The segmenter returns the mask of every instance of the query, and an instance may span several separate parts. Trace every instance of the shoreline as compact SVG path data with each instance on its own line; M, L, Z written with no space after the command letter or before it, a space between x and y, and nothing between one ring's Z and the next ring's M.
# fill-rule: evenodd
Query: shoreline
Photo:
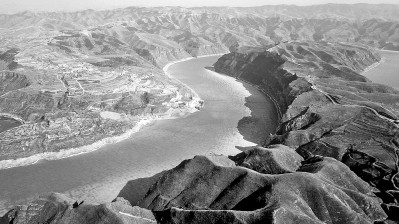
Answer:
M36 154L31 156L22 158L5 160L0 161L0 170L36 164L41 160L57 160L75 156L92 152L97 150L106 145L120 142L127 139L145 127L159 120L174 119L196 112L198 105L203 106L203 102L195 91L179 80L172 77L170 73L167 71L170 66L180 62L191 60L197 58L223 55L224 53L205 55L195 57L190 57L170 62L162 68L166 76L181 84L190 90L193 97L191 101L187 102L188 107L183 109L179 108L171 108L166 112L162 114L139 117L139 121L130 129L126 132L120 135L108 137L95 142L91 144L75 148L65 149L61 150L58 152L48 152ZM11 114L0 114L0 116L8 117L20 121L25 122L17 117Z
M386 57L384 57L382 56L380 61L377 62L365 68L360 74L365 76L364 73L366 73L373 69L381 64L386 62ZM399 51L390 50L378 49L378 51L383 52L395 53L399 53Z
M26 123L24 122L26 121L21 118L21 117L11 114L7 113L0 113L0 117L3 117L15 120L21 123L22 124Z
M215 56L221 56L227 53L218 53L220 54L215 54L203 55L195 57L190 57L171 62L167 63L162 69L163 70L165 75L170 78L177 82L186 88L191 91L192 96L192 100L188 103L190 105L189 106L188 110L198 107L195 105L199 105L201 109L203 107L205 103L195 91L190 87L186 84L179 80L172 77L170 73L166 70L168 70L170 66L174 65L174 64L182 62L187 61L198 58L208 57ZM189 113L194 113L189 111L188 111Z
M192 93L194 95L193 100L196 98L197 100L201 100L198 94L190 87L184 83L177 79L173 78L169 72L166 71L170 68L169 67L177 63L186 61L191 60L197 58L209 57L214 56L220 56L225 54L227 53L220 53L218 54L213 54L205 55L194 57L190 57L182 59L176 61L170 62L163 67L162 69L167 77L173 79L181 84L185 87L189 89Z
M360 74L363 75L368 72L381 64L386 62L386 57L381 57L381 60L365 68ZM390 50L378 49L378 51L393 53L399 53L399 51Z
M106 145L120 142L129 138L143 128L159 120L176 119L195 112L199 110L188 107L183 112L180 108L178 113L174 113L176 109L171 108L163 114L157 115L151 115L147 117L143 116L137 123L134 127L130 129L126 132L120 135L104 138L91 144L75 148L65 149L61 150L58 152L48 152L36 154L28 157L15 159L5 160L0 161L0 171L2 170L24 166L32 165L37 163L41 160L49 160L47 161L63 159L80 155L96 151L97 150ZM177 116L172 116L175 114L180 114Z
M395 53L399 53L399 51L392 50L378 49L381 51L390 52Z
M118 136L114 136L102 139L91 144L75 148L61 150L58 152L47 152L33 155L28 157L15 159L5 160L0 161L0 170L13 168L23 166L31 165L35 164L41 160L55 160L62 159L79 155L91 152L97 150L105 145L115 143L126 139L141 129L155 120L149 119L142 119L131 129L123 134Z
M283 117L283 114L281 113L281 109L279 104L278 104L277 100L264 90L258 85L256 85L242 79L241 79L234 77L233 78L236 80L236 81L248 84L249 85L256 88L257 90L270 99L273 103L276 109L279 122L280 123ZM215 73L219 75L225 75L229 77L232 77L232 76L227 75L222 73L219 73L213 70L207 69L209 71Z
M275 98L273 97L258 85L256 85L241 79L235 79L239 81L250 85L254 87L260 92L267 97L272 101L276 109L279 122L280 124L283 116L284 115L282 115L280 106Z
M283 115L281 111L281 108L277 100L269 93L267 89L261 88L261 86L260 85L256 85L246 81L242 80L237 80L239 81L243 81L243 82L248 84L255 88L258 91L265 97L269 99L273 104L276 111L277 119L276 125L273 130L267 137L263 136L263 138L260 143L257 144L263 147L263 146L270 136L271 135L275 135L279 127L283 122L282 123L283 117Z
M366 77L368 77L364 74L366 73L380 65L380 64L385 63L386 59L385 57L381 57L381 60L372 64L364 69L364 70L360 72L360 74Z

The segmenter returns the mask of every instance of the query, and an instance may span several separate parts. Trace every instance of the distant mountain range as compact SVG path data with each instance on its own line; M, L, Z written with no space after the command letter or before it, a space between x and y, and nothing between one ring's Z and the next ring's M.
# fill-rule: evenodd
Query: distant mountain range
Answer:
M220 49L225 49L236 44L252 46L266 45L293 40L316 40L358 42L385 49L399 50L399 5L380 5L358 4L353 5L325 4L327 5L303 6L293 6L287 5L252 7L244 8L222 7L186 8L178 7L154 8L131 7L123 9L100 11L89 10L65 13L42 12L42 13L25 12L12 15L0 15L0 27L6 29L17 29L29 27L35 27L37 32L55 30L107 30L105 34L124 41L124 38L135 38L126 36L136 36L144 33L156 35L152 38L176 42L189 53L203 45ZM147 37L141 37L141 39L152 39Z

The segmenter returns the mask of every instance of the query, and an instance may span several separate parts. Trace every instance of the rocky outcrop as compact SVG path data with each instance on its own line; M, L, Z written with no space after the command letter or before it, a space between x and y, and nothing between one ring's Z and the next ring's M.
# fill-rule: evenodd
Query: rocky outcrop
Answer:
M229 156L229 159L233 160L237 166L245 167L252 170L256 171L260 173L271 174L276 174L291 173L296 171L301 165L303 159L298 153L293 153L291 148L283 145L270 145L267 149L261 148L256 148L249 150L243 152L234 156Z
M0 219L0 224L6 224L10 223L14 224L37 223L66 223L70 224L93 223L107 223L124 224L130 223L145 224L156 223L154 216L150 211L137 207L131 207L128 201L121 198L117 198L112 202L107 204L97 205L88 204L83 201L75 201L63 195L54 193L50 195L41 197L27 206L19 206L10 211L1 218Z
M178 166L164 174L150 190L139 205L153 210L156 217L163 223L282 223L371 223L375 220L383 219L385 216L376 197L372 195L371 188L343 164L331 158L321 158L320 160L306 161L296 170L287 170L283 172L267 169L259 169L260 166L271 166L270 161L281 161L280 153L285 154L287 160L294 159L287 164L295 164L301 159L293 150L282 146L273 146L273 148L257 148L246 152L246 157L242 163L243 154L236 155L237 164L223 156L198 156L183 162ZM280 148L283 152L275 153Z
M4 71L0 73L0 96L1 96L11 91L20 89L28 87L31 84L28 79L25 75L12 72Z
M397 136L398 128L396 122L399 111L395 103L399 100L399 93L392 88L372 83L358 73L368 66L378 61L379 55L363 46L349 46L344 44L322 43L303 43L293 42L276 46L268 50L276 54L266 52L262 53L254 52L243 55L236 56L232 54L222 57L215 65L215 69L252 83L267 91L270 84L284 88L273 88L275 98L284 114L275 134L266 140L265 145L280 143L293 148L306 159L315 155L328 156L341 161L347 165L358 175L366 181L380 190L382 195L389 191L397 191L398 181L396 174L398 170ZM295 77L290 80L285 79L284 86L270 80L282 79L288 76ZM264 64L275 64L272 71L264 69ZM392 211L385 206L387 212L395 219ZM391 205L395 205L396 201L383 201ZM239 62L242 66L234 66ZM257 70L253 67L262 69Z
M15 55L19 53L19 49L16 48L12 48L4 52L1 52L0 50L0 71L5 70L13 70L19 67L18 63L15 60Z
M345 223L370 223L385 219L386 215L380 205L380 201L372 192L372 188L365 182L358 177L344 164L332 158L314 157L304 161L294 150L282 145L274 145L267 148L257 147L229 158L215 155L207 156L197 156L191 159L184 161L176 167L160 174L158 179L138 203L140 207L131 207L127 201L118 198L112 203L100 205L92 205L74 201L58 194L43 197L25 206L16 207L4 216L1 223L99 223L243 223L247 224L256 223L330 223L334 224ZM130 184L123 191L135 192L134 184Z

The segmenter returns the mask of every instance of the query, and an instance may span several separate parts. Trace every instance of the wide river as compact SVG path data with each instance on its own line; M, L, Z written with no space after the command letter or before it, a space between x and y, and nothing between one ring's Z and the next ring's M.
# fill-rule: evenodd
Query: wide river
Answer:
M108 145L96 151L89 153L54 161L41 161L32 165L8 169L0 171L0 216L14 204L19 204L45 193L52 192L60 192L77 199L95 203L108 202L115 198L128 180L151 176L163 170L172 168L185 159L189 159L196 155L204 155L212 153L229 155L238 153L240 148L255 145L267 135L274 132L278 121L275 108L272 102L253 87L236 81L232 78L209 71L203 68L211 65L217 60L218 56L211 56L177 63L169 67L169 73L195 90L205 102L204 108L200 111L183 118L157 121L135 134L127 140L114 144Z
M383 60L380 64L366 72L363 73L364 77L365 76L372 81L378 83L387 85L399 90L399 52L395 51L391 51L383 50L380 53L383 59Z

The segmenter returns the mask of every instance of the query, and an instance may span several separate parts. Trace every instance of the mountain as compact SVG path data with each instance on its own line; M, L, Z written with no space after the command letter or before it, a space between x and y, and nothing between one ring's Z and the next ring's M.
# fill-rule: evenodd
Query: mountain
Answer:
M184 161L173 169L164 172L143 198L138 203L139 207L131 207L128 202L120 198L111 203L100 205L82 204L59 194L55 194L40 198L27 207L20 206L12 210L3 217L4 223L12 223L16 224L25 223L241 223L245 224L262 223L373 223L373 220L383 220L386 216L379 204L379 199L372 194L372 188L340 162L331 158L316 157L303 161L302 157L292 149L281 145L275 145L267 148L258 147L229 158L222 156L197 156L192 159Z
M57 13L45 12L41 13L25 12L12 15L0 15L0 27L6 29L18 29L26 27L39 27L46 30L75 30L94 29L100 26L105 29L120 25L124 26L131 32L155 34L184 45L191 45L196 48L202 45L222 44L228 47L236 43L253 46L260 44L264 45L291 40L338 40L371 44L381 48L392 49L398 49L398 26L399 17L397 13L399 5L381 5L358 4L353 5L327 4L328 5L302 6L283 5L241 8L227 7L209 7L197 8L165 7L151 8L133 7L122 9L99 11L90 10L67 13ZM120 36L122 32L126 33L123 27L119 27L119 31L114 31L108 34Z
M315 155L325 156L334 158L344 163L361 178L380 191L376 193L385 201L383 205L390 217L396 217L394 211L398 208L397 199L398 190L397 185L398 131L397 123L399 112L397 105L399 98L399 92L390 87L373 83L358 73L370 65L380 60L379 55L368 47L336 43L291 42L278 45L266 51L253 51L227 54L221 57L215 64L215 70L254 84L271 96L281 112L281 122L275 134L271 136L265 141L264 146L272 144L283 144L296 150L304 159L311 158Z

